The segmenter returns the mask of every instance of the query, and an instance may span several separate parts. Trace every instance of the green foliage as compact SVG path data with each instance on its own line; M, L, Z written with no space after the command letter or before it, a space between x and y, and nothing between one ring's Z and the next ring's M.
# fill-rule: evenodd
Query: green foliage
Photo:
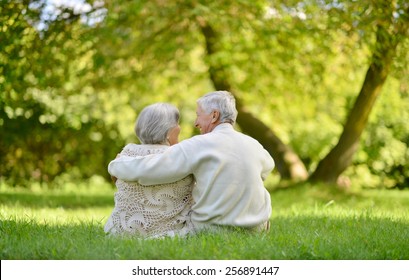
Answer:
M1 15L2 29L1 48L0 87L2 94L0 98L0 143L1 179L20 185L29 185L31 180L42 182L50 182L62 173L71 172L81 178L99 174L107 177L106 166L124 144L123 139L117 139L118 131L116 125L105 122L99 96L89 84L92 44L84 35L87 30L74 14L64 15L49 22L45 30L35 29L34 23L39 20L43 1L3 1Z
M372 187L376 186L390 188L409 188L409 168L407 164L409 161L409 126L406 120L409 118L409 114L407 109L409 105L409 98L408 91L397 81L391 79L385 88L384 93L380 98L378 105L375 109L368 127L367 132L362 141L362 149L358 154L354 163L351 169L355 169L357 174L360 175L356 180L361 180L361 184L367 187ZM369 172L364 170L363 166L369 167Z
M361 87L375 41L374 34L376 26L387 18L384 1L203 1L181 0L170 3L163 1L107 1L101 6L100 1L84 1L89 8L75 11L72 7L56 7L54 13L46 15L47 2L42 0L20 1L2 0L0 10L0 178L16 184L23 184L31 179L49 182L69 171L77 177L88 177L93 174L106 175L106 165L126 142L136 141L133 131L134 119L143 107L154 102L170 102L178 106L181 112L182 139L197 133L193 128L195 100L204 93L213 89L209 79L208 62L216 62L227 70L229 81L249 110L275 131L282 140L293 148L303 161L309 171L313 171L319 161L336 144L346 117ZM409 111L407 99L408 91L408 33L403 28L408 22L407 1L398 0L393 18L395 37L400 41L390 78L377 105L362 141L362 146L346 175L366 186L408 187L408 128L405 122L405 112ZM221 51L211 56L206 54L205 42L200 27L202 22L208 22L220 35L218 43Z
M81 126L81 129L76 129L69 125L64 117L57 117L50 115L53 119L52 123L42 122L45 112L40 110L41 106L35 106L30 120L22 116L11 118L4 114L0 114L5 121L2 127L7 133L1 140L1 147L8 147L1 150L2 158L2 176L10 178L10 182L19 185L31 184L31 180L48 183L65 172L71 172L81 178L86 178L96 174L107 176L106 167L109 161L120 149L123 144L112 137L106 125L100 120L91 120ZM80 171L75 173L76 169Z

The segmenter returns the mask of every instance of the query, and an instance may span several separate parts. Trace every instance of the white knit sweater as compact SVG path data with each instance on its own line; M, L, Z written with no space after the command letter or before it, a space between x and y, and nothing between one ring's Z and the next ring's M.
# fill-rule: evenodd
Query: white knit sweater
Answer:
M134 235L142 237L154 238L158 237L179 235L184 236L193 230L190 219L190 212L192 204L192 188L194 184L193 176L190 175L176 182L165 184L148 186L144 186L136 182L126 182L119 179L115 182L118 190L115 194L115 207L104 228L104 232L114 235ZM144 145L128 144L121 152L121 156L129 156L131 157L162 153L169 147L164 145Z

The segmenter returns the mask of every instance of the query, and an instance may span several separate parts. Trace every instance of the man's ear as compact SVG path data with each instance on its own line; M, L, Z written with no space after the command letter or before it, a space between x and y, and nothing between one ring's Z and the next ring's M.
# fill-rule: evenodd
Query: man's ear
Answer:
M215 110L213 111L212 112L212 118L211 123L214 123L218 121L220 117L220 112Z

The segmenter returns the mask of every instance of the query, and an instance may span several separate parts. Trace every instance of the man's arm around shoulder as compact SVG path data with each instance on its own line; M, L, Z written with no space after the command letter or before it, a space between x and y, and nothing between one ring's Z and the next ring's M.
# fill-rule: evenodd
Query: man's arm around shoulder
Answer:
M151 185L169 183L182 179L192 173L189 159L179 143L167 149L163 154L154 154L145 156L129 157L122 156L110 162L108 166L108 172L113 176L125 181L136 181L143 185Z
M126 181L138 181L137 171L138 169L137 161L138 163L138 158L144 158L142 157L136 157L122 156L120 157L115 158L117 159L111 161L108 166L108 171L110 175L119 179Z

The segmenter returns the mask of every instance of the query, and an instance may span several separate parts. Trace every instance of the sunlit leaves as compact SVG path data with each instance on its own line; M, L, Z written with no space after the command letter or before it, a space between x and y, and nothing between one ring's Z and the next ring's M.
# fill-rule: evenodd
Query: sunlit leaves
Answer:
M298 153L310 170L337 141L346 117L360 89L373 51L388 51L388 47L375 49L375 32L377 25L385 25L385 35L394 34L399 43L390 76L400 85L386 87L363 140L371 144L359 153L356 164L367 161L373 174L380 175L381 170L371 165L382 160L391 171L399 168L402 158L393 162L383 160L387 153L382 151L382 135L394 143L405 143L409 129L404 120L407 112L409 44L407 31L408 3L403 0L394 1L393 12L386 14L385 1L324 1L320 0L292 1L227 1L182 0L174 1L154 0L108 1L80 1L84 8L62 7L47 7L53 1L2 1L0 8L0 129L8 135L0 140L2 160L6 154L8 163L22 162L21 154L30 150L50 150L30 155L31 166L16 170L13 176L22 176L22 170L34 171L35 162L58 162L60 168L50 164L53 176L79 163L86 165L95 143L108 154L98 159L98 164L104 162L123 141L135 141L133 125L138 112L145 106L154 102L171 102L179 107L182 117L182 139L196 133L193 127L195 102L197 97L213 89L209 78L208 65L219 65L225 69L232 86L251 112L271 128ZM206 54L206 44L201 28L206 22L219 34L217 42L218 52L211 55ZM402 149L390 147L390 155L402 154ZM62 164L64 157L70 158L70 163ZM85 166L84 175L94 169Z
M115 125L104 123L97 93L91 84L94 79L92 59L94 39L88 36L89 26L84 25L79 14L68 9L48 22L41 18L44 1L2 1L1 10L0 43L1 49L0 64L0 134L1 177L13 184L26 184L30 179L42 182L51 182L56 176L76 168L81 169L80 176L89 176L93 174L106 175L105 167L108 160L117 153L122 145L122 140L115 139L118 134L114 135L116 130ZM97 163L90 165L89 158L95 158ZM47 24L42 29L39 23Z

